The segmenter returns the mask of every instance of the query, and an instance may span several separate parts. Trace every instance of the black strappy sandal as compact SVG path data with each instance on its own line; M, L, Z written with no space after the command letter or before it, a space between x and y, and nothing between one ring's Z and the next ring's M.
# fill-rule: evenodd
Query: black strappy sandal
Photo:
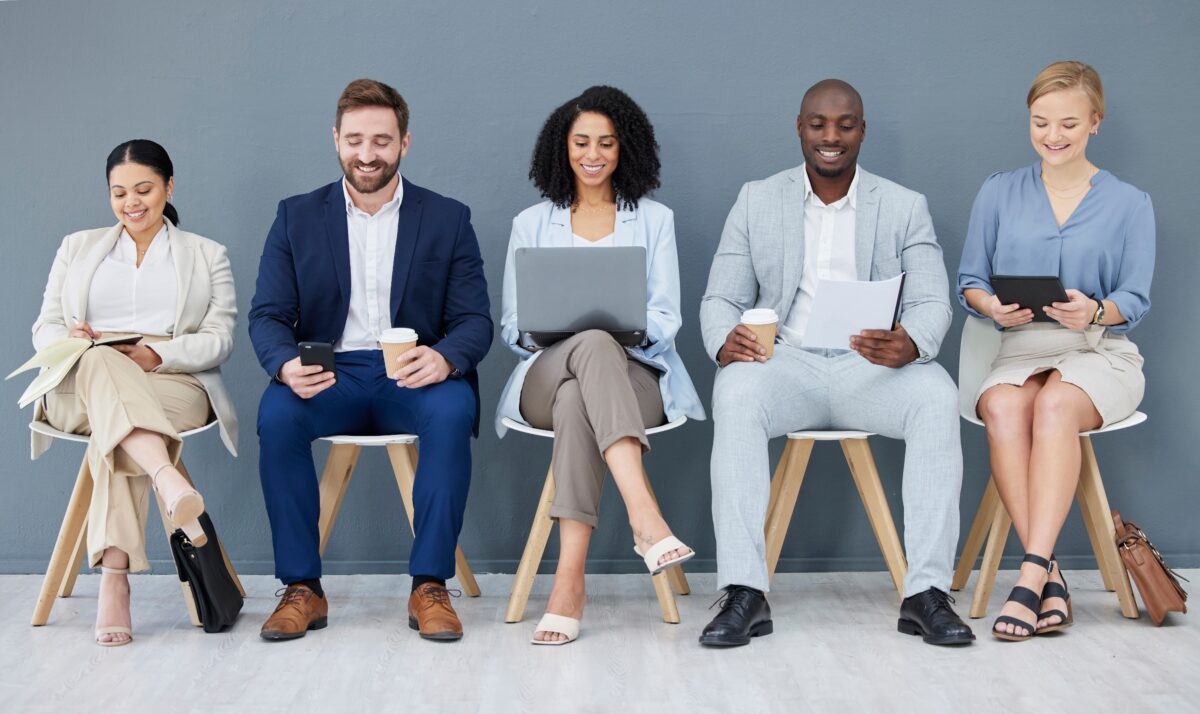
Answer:
M991 634L998 639L1009 641L1024 641L1032 638L1037 630L1036 623L1026 622L1011 616L1001 615L994 621ZM1034 613L1039 613L1041 602L1041 595L1023 586L1014 586L1006 602L1016 602ZM1027 553L1023 558L1022 563L1032 563L1050 571L1051 565L1050 561L1040 556ZM996 628L1005 624L1011 624L1028 632L1024 635L1002 631Z
M1043 601L1052 598L1060 598L1066 601L1067 609L1065 613L1057 609L1043 611L1038 614L1039 621L1057 615L1060 621L1038 629L1035 634L1046 634L1063 631L1073 624L1073 609L1062 571L1059 566L1059 574L1063 581L1062 584L1048 580L1042 591L1041 597ZM1051 572L1057 563L1052 554L1051 558L1052 562Z

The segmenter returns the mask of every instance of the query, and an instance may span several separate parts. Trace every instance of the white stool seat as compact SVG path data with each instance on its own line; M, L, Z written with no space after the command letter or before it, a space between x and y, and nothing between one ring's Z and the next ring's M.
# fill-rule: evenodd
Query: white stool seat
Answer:
M83 435L65 432L54 428L45 422L39 421L34 421L29 424L30 430L50 437L52 438L81 443L87 443L90 437L87 435ZM186 438L208 430L216 426L218 422L214 420L200 427L180 433L180 438Z
M554 438L554 432L551 430L539 429L524 423L519 422L508 417L503 417L501 420L502 425L509 429L523 433L546 438ZM681 426L689 420L684 416L668 423L655 427L646 428L646 433L648 436L665 432Z
M386 446L390 444L415 444L418 440L418 436L411 434L393 434L389 435L330 435L319 439L335 444L349 444L361 446Z
M829 431L812 430L810 431L803 431L791 432L786 435L789 440L835 441L840 441L846 439L866 439L877 434L871 432L851 430Z

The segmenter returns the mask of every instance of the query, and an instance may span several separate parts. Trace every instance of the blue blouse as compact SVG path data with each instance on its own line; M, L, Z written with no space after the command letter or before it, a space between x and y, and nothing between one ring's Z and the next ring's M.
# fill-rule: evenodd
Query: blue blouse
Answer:
M1074 288L1098 300L1106 299L1115 304L1127 322L1106 328L1113 333L1129 332L1150 310L1150 290L1155 254L1155 222L1150 196L1101 169L1092 179L1092 187L1063 226L1058 226L1040 175L1040 162L1029 167L993 174L985 181L974 202L958 274L958 294L961 304L972 314L983 317L969 306L963 294L967 288L979 288L992 295L991 275L1057 275L1065 288Z

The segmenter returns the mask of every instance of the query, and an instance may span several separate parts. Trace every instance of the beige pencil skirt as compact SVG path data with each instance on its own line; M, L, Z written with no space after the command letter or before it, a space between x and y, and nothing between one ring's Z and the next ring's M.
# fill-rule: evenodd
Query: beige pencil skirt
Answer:
M193 375L145 372L130 358L110 347L89 348L65 379L44 397L47 423L61 431L90 436L86 456L93 481L93 492L88 514L87 545L89 566L97 567L106 548L115 546L128 554L131 572L148 570L144 534L148 511L149 477L118 445L137 427L162 434L172 463L178 463L182 444L178 433L206 425L213 416L206 391Z
M1001 346L990 373L982 383L976 395L976 405L983 393L994 386L1002 384L1021 386L1032 375L1052 370L1058 370L1063 381L1077 386L1086 393L1101 416L1104 427L1126 418L1134 413L1144 396L1145 380L1142 369L1144 360L1135 344L1124 335L1111 333L1101 326L1089 326L1083 331L1069 330L1056 324L1031 323L1006 330L1002 333Z

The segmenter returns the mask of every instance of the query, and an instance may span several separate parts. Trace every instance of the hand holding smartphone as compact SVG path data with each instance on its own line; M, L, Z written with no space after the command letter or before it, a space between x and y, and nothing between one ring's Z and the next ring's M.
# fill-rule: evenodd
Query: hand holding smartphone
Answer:
M321 342L300 342L298 346L300 351L300 360L302 365L307 366L317 365L322 367L322 371L332 372L336 376L336 366L332 344Z

